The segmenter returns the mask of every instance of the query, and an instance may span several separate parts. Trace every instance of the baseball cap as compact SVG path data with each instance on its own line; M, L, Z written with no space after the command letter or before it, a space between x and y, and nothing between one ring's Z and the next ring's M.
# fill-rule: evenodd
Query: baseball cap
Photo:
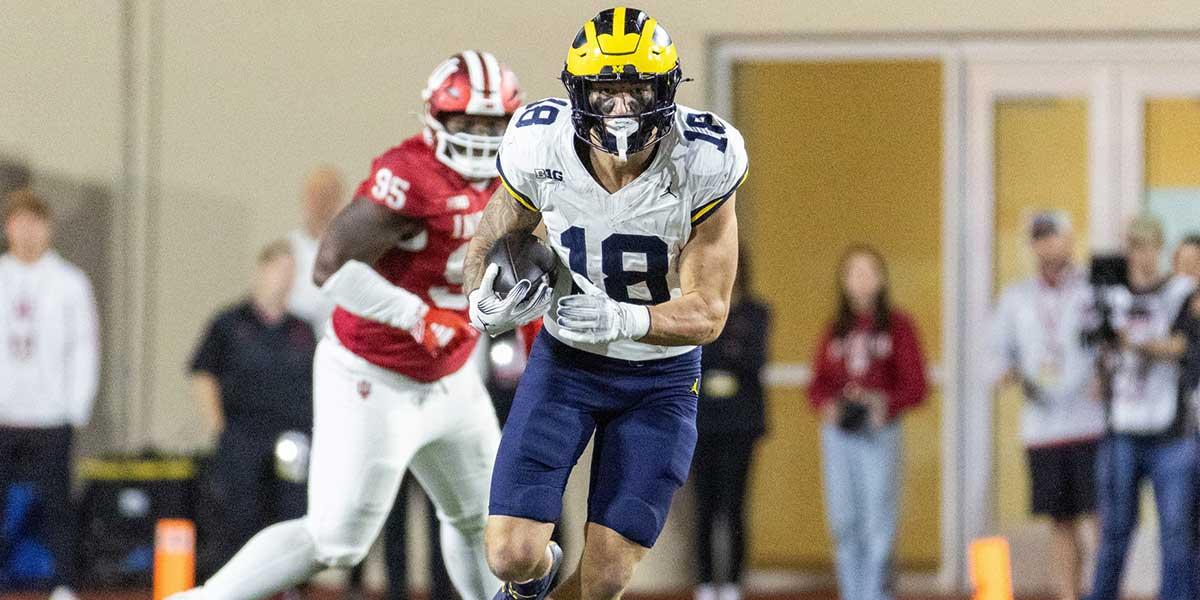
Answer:
M1042 211L1034 215L1030 223L1029 237L1035 241L1053 235L1063 235L1071 232L1071 224L1069 216L1065 212L1059 211Z

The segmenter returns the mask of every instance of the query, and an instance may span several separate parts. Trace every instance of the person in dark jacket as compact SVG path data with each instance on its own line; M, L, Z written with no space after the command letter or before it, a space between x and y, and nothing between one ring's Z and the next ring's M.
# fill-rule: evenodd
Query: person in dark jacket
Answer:
M222 564L258 530L272 523L304 515L306 508L307 457L312 424L312 369L316 342L310 324L287 312L287 299L293 281L294 261L288 242L282 239L267 246L260 252L251 297L217 314L197 349L191 364L192 391L218 439L212 467L212 484L223 522L215 533L217 549L213 556L214 564Z
M747 256L742 251L726 326L719 338L703 349L701 382L697 419L698 439L693 466L697 497L698 586L695 595L696 600L737 600L741 598L740 585L747 545L745 518L746 493L756 442L766 431L763 374L766 364L771 315L768 306L752 294ZM728 556L727 564L715 565L714 554ZM729 548L725 553L714 552L715 547Z

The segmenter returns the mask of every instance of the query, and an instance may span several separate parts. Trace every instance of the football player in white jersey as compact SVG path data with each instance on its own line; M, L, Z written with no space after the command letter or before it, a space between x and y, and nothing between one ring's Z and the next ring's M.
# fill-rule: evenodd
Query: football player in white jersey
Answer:
M493 475L486 540L489 565L504 584L495 599L603 599L619 597L664 526L672 496L687 478L696 438L695 421L702 345L715 339L724 326L737 264L736 190L746 175L747 159L740 133L716 116L674 104L681 73L676 50L665 29L642 11L620 7L603 11L584 24L568 53L562 79L570 100L552 98L526 105L511 120L497 160L504 188L491 199L467 256L466 279L473 325L493 335L520 324L531 302L544 301L549 308L506 424ZM484 264L491 243L510 231L532 231L540 222L562 264L551 302L545 289L499 295L492 290L499 266ZM561 550L550 541L569 473L594 433L595 441L585 546L580 569L551 593L549 588L561 562Z

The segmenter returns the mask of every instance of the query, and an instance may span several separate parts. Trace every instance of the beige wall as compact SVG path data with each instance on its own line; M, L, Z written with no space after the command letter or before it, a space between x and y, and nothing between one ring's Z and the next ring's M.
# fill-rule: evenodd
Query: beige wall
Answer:
M105 184L113 183L121 170L120 137L121 126L120 9L119 2L97 2L86 5L68 0L0 0L0 154L20 158L58 175Z

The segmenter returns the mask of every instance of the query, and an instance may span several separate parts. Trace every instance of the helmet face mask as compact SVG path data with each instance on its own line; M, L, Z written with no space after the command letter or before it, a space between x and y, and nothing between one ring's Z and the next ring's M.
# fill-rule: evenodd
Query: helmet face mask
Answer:
M463 113L448 113L437 119L426 119L426 127L431 130L436 141L435 153L438 159L467 179L489 179L497 176L495 164L504 131L507 125L507 118L502 116L486 116Z
M577 136L586 143L604 152L617 155L622 160L651 146L671 132L675 110L674 95L681 75L678 67L664 76L612 76L572 77L564 71L563 78L573 106L572 116ZM623 84L630 92L620 95L632 98L626 105L636 111L611 112L617 95L612 93L615 81Z
M647 149L671 132L675 110L675 94L682 77L674 46L666 32L655 20L639 10L620 7L603 11L585 24L576 37L568 56L561 78L572 105L572 117L577 137L591 146L624 160L631 154Z

